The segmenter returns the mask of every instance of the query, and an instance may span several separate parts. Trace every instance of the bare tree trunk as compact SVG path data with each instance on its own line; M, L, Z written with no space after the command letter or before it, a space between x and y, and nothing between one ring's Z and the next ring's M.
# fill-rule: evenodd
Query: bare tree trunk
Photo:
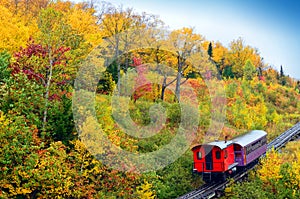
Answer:
M177 79L176 83L176 87L175 92L178 102L180 102L180 88L181 82L180 84L181 78L181 74L178 70L177 74L177 78L175 79Z
M162 101L164 99L165 89L170 85L178 79L176 78L171 81L172 82L166 83L167 77L168 76L164 75L163 83L162 87L161 96Z
M167 79L166 75L164 75L163 84L162 83L161 97L162 102L164 100L164 96L166 87L166 79Z
M49 74L47 78L46 88L45 95L45 107L43 117L43 124L42 128L44 132L45 130L46 125L47 121L48 107L49 96L49 93L51 82L52 77L53 65L54 60L52 58L52 54L50 49L49 57L50 59L50 63Z
M126 83L128 82L128 78L127 75L124 76L125 85L122 87L124 88L124 92L125 96L130 96L130 93L128 93L129 89L128 90L128 85ZM127 51L125 54L125 66L124 73L127 74L127 73L129 66L129 56Z
M176 82L175 94L177 98L178 102L180 102L180 90L181 80L182 64L180 60L180 56L177 57L178 61L178 69L177 73Z
M119 38L117 34L116 36L116 50L115 55L116 53L116 59L117 67L118 75L117 73L118 79L117 84L118 96L120 96L121 90L120 91L121 87L121 76L120 72L121 68L120 70L119 54Z
M118 92L117 93L119 97L121 93L121 83L120 79L121 81L120 68L120 64L117 58L117 67L118 73L117 77L118 75L117 89Z

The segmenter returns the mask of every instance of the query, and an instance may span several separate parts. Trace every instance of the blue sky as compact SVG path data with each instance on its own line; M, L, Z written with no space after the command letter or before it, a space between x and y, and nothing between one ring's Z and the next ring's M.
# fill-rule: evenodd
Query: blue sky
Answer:
M278 70L282 64L285 73L295 78L300 79L300 2L295 0L214 0L169 0L109 0L113 5L123 5L123 7L132 7L135 11L140 12L144 11L152 14L159 15L162 20L172 29L176 29L184 27L194 27L197 33L201 34L208 40L219 41L226 46L233 40L242 37L247 45L257 48L266 62L274 68Z

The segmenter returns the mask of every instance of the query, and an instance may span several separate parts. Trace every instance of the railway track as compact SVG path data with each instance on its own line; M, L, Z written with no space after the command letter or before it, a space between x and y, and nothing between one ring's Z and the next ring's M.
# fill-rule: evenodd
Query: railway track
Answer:
M226 187L226 186L232 182L233 181L226 180L225 182L221 182L215 183L206 184L197 189L182 196L177 199L200 199L198 198L209 199L214 197L218 197L222 195L223 191ZM246 176L247 176L250 169L242 173L238 173L232 178L234 182L235 181L240 181Z
M233 181L226 180L225 182L213 183L206 184L193 191L190 192L184 195L179 197L178 199L209 199L215 197L219 197L227 185ZM280 149L290 141L295 140L300 138L300 122L298 122L298 123L277 137L268 144L267 150L269 150L273 148L276 150ZM234 182L242 180L249 172L251 170L257 165L253 163L253 165L246 170L246 171L238 173L232 178Z
M268 144L268 150L272 149L273 146L275 150L277 150L281 148L285 145L290 141L298 139L300 135L300 122L298 122L298 123L283 133L273 140Z

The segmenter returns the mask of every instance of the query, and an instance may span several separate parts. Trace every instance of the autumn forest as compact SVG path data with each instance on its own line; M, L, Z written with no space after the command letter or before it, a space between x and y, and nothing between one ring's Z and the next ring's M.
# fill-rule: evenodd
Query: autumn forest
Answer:
M149 13L137 13L134 9L98 1L75 3L70 1L30 0L0 0L0 198L163 198L176 198L204 184L200 177L192 174L192 166L193 160L190 148L195 144L227 137L232 138L253 129L260 129L268 132L268 142L300 121L300 82L285 74L284 66L279 66L279 71L264 62L263 56L256 47L247 45L242 38L233 38L228 46L216 41L210 41L190 27L172 30L157 16ZM237 183L227 189L225 198L247 198L251 195L255 198L300 198L300 143L296 141L290 143L280 152L270 151L244 184ZM165 149L182 132L193 132L185 141L180 140L176 145L188 147L168 148L168 153L159 154L145 164L134 163L128 155L129 162L117 159L122 154L148 154ZM91 95L94 100L91 106L87 107L86 95ZM109 145L102 143L105 136L115 148L108 151ZM94 133L101 127L102 137ZM90 65L100 65L92 69Z

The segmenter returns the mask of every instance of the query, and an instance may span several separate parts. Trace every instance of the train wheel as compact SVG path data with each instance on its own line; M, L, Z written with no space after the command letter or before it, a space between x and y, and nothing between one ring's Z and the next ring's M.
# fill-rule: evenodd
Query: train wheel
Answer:
M222 183L223 182L225 182L227 177L226 173L225 173L221 174Z
M226 173L219 173L221 174L217 174L214 178L214 182L225 182L226 180Z
M224 192L225 191L220 190L216 190L215 193L217 198L218 198L225 195Z

